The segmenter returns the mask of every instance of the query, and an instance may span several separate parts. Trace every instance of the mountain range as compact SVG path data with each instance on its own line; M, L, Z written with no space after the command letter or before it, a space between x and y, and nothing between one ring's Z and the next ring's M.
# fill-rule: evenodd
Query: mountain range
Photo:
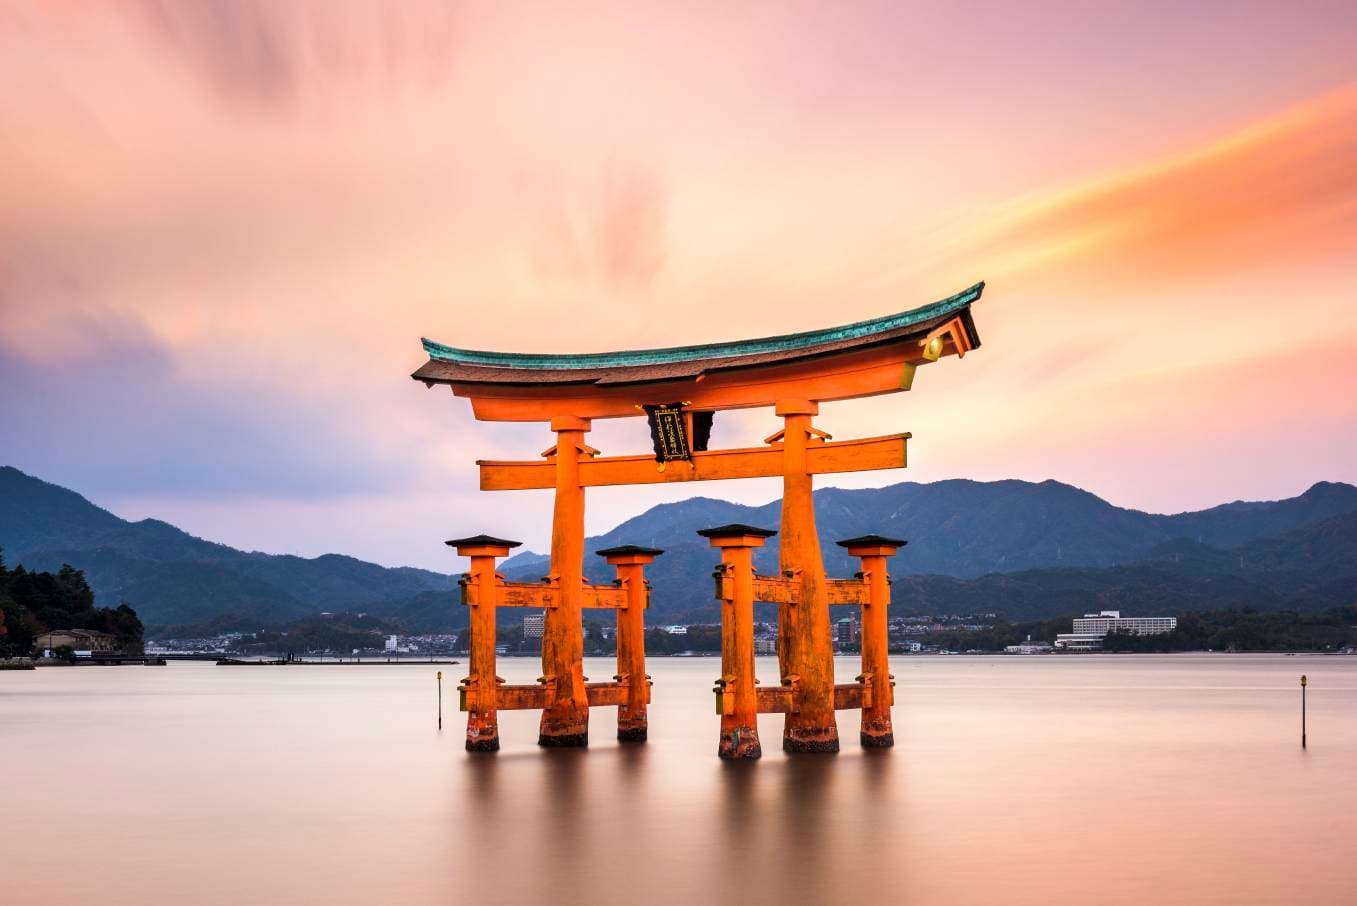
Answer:
M341 555L329 554L314 558L247 552L192 536L170 524L152 518L130 523L91 503L78 493L40 480L11 467L0 467L0 545L8 564L51 571L67 563L84 571L101 607L127 600L149 624L205 622L228 613L277 623L320 612L362 609L383 602L403 600L429 590L446 595L453 585L448 575L412 568L393 569Z
M1013 618L1039 618L1113 607L1133 613L1165 613L1237 606L1265 609L1318 610L1357 601L1357 486L1321 481L1296 498L1265 502L1235 502L1196 512L1161 515L1117 507L1088 492L1056 481L950 481L859 490L827 488L815 492L817 521L829 575L851 576L857 565L832 542L873 531L911 541L892 562L894 604L903 612L952 613L1001 612ZM197 538L161 520L125 521L77 494L9 467L0 467L0 546L8 563L53 570L66 562L85 571L101 605L129 601L147 624L276 623L324 611L360 610L425 632L465 624L464 611L453 602L454 583L448 575L412 568L389 568L334 553L312 558L243 551ZM655 507L586 542L588 552L627 542L666 549L649 572L653 588L649 623L717 620L709 577L717 557L695 530L731 522L778 528L780 501L756 507L701 497ZM512 579L538 579L547 572L547 557L525 552L503 562L502 571ZM776 537L755 558L761 572L777 571ZM593 581L610 581L610 568L590 555L587 572Z

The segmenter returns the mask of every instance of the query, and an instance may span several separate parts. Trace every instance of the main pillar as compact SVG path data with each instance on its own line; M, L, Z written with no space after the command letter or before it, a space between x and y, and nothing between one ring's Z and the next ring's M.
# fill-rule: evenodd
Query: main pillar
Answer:
M776 414L784 418L783 443L784 488L781 517L780 564L784 574L800 583L799 603L783 603L779 610L778 651L783 684L793 686L796 709L787 714L784 728L783 749L788 752L838 752L839 744L834 708L833 656L826 582L814 515L813 486L807 460L807 448L815 434L810 418L818 413L818 404L805 400L780 400L776 406Z
M868 586L868 598L862 609L861 673L860 682L870 688L869 701L862 709L861 744L864 748L886 748L894 745L891 709L893 702L893 684L889 670L889 643L887 611L890 601L890 584L886 561L908 542L876 535L868 535L837 542L852 556L860 558L863 580Z
M753 635L754 574L752 552L775 533L769 530L737 524L698 531L721 551L722 563L718 573L722 606L722 674L716 686L717 705L721 720L718 756L727 759L757 759L762 755L757 722L758 708Z
M498 591L495 566L496 559L508 556L510 549L520 546L520 542L479 535L467 538L448 540L446 544L455 548L459 556L469 557L471 561L469 572L463 581L477 586L477 592L469 609L469 675L459 684L459 692L464 697L463 708L467 713L466 750L471 751L498 751L499 745L496 702L499 680L496 674L496 616Z
M543 682L548 688L548 705L541 716L538 745L550 747L583 747L588 745L588 704L582 662L583 651L582 628L584 531L584 494L579 475L579 460L584 448L583 437L591 426L591 420L566 416L551 419L551 428L557 435L555 450L555 495L551 549L551 579L559 588L557 605L546 610L542 644Z
M595 551L616 568L618 580L626 595L626 606L617 613L617 681L627 685L627 702L618 708L617 739L622 742L645 742L648 736L648 705L650 698L650 682L645 663L645 632L644 611L648 607L649 593L644 570L663 550L630 545Z

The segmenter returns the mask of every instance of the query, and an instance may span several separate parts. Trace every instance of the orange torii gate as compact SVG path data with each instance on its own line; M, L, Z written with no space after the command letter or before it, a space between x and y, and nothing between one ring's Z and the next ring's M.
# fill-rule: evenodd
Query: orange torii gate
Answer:
M825 574L813 512L813 475L905 467L908 433L838 442L812 424L821 403L910 390L916 367L979 347L970 307L983 293L983 282L929 306L836 328L721 344L576 355L521 354L459 349L423 340L429 361L412 375L429 386L444 384L470 401L476 419L547 422L557 439L539 461L479 461L481 490L555 489L550 574L544 583L507 583L493 565L518 543L483 535L447 542L472 560L463 595L472 612L470 676L462 683L463 709L468 711L467 749L498 749L497 710L542 709L539 745L587 746L590 706L619 705L619 739L645 739L649 683L644 671L644 610L649 596L642 570L660 551L629 546L600 552L619 569L613 586L591 586L583 580L585 487L772 476L783 477L779 577L755 576L751 550L776 532L734 525L704 532L722 552L723 672L717 688L724 757L757 757L760 752L754 716L759 712L785 713L783 748L790 752L838 751L835 708L862 708L864 745L889 745L891 696L884 629L889 593L884 561L905 542L873 535L841 542L864 565L860 580L829 580ZM501 606L536 606L546 613L542 650L543 675L536 686L509 686L495 675L495 610ZM618 673L612 683L588 683L582 672L582 609L608 607L619 612ZM760 448L706 450L713 414L720 410L772 406L784 425ZM859 604L864 612L863 673L855 684L834 684L829 612L831 604ZM648 416L655 455L604 457L583 441L595 418ZM779 687L756 689L753 676L752 603L757 600L779 603Z

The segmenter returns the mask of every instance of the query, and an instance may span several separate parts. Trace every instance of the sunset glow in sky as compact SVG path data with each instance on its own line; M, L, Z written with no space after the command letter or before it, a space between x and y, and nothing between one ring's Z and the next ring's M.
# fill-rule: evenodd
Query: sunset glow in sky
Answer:
M0 0L0 461L77 490L128 519L154 516L235 547L454 569L441 539L484 531L544 547L551 517L548 492L479 493L475 458L531 458L552 442L544 426L475 423L465 401L410 381L423 336L466 348L573 352L716 341L828 326L915 307L986 279L975 315L984 348L920 370L911 393L824 406L817 424L843 438L912 430L909 471L836 477L846 487L955 477L1061 479L1126 506L1165 512L1298 494L1315 481L1357 479L1357 3L956 3L570 5L409 3L158 0L94 3ZM596 533L657 503L700 494L762 504L779 493L776 481L590 491L588 529ZM768 411L718 415L712 446L751 444L777 428ZM589 441L609 455L647 450L644 421L599 422Z

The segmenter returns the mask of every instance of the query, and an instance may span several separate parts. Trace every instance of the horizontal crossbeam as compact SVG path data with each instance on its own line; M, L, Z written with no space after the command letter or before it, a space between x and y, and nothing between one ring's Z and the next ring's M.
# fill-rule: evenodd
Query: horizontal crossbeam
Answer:
M520 607L540 609L553 609L559 606L559 586L547 583L526 583L498 580L496 584L496 604L500 607ZM625 589L614 585L587 585L583 586L582 607L596 609L627 609L628 603ZM481 593L479 585L473 581L462 584L462 604L477 607L481 602Z
M778 476L783 475L783 445L779 443L766 447L694 452L692 462L679 460L665 463L662 469L650 455L581 458L579 462L580 485L585 487L645 484ZM909 432L887 436L855 440L810 443L807 448L807 468L810 475L901 468L906 467ZM518 490L555 488L555 458L550 457L542 461L479 461L481 490Z
M586 691L589 707L622 706L629 704L629 684L624 682L596 682L594 683L586 683Z
M765 603L800 603L802 594L802 584L798 578L781 576L776 577L755 575L754 580L754 601ZM862 580L854 579L827 579L825 585L829 605L861 605L868 603L868 588Z
M791 713L796 712L793 689L789 686L777 686L775 687L760 687L756 688L757 708L758 713Z
M497 683L492 693L478 688L476 684L466 681L459 687L460 697L460 710L521 710L542 709L548 706L550 691L545 685L512 685Z
M869 591L866 583L857 579L827 579L826 584L828 601L829 605L864 605L868 604Z
M872 707L872 686L862 683L854 683L850 684L836 684L834 688L834 709L839 710L847 710L868 708Z
M759 713L793 713L797 711L795 690L789 686L759 687L757 691L757 709ZM871 686L863 683L851 683L849 684L836 684L834 688L834 709L839 710L849 710L867 708L872 706L872 691Z
M546 684L523 685L510 685L501 683L496 685L493 695L493 701L482 701L482 690L477 690L473 684L460 686L460 710L465 711L475 709L498 710L544 710L550 703L551 691ZM585 688L589 707L623 706L629 703L630 683L621 681L585 683Z
M800 583L788 577L755 575L754 580L754 601L765 603L798 603L800 599Z

